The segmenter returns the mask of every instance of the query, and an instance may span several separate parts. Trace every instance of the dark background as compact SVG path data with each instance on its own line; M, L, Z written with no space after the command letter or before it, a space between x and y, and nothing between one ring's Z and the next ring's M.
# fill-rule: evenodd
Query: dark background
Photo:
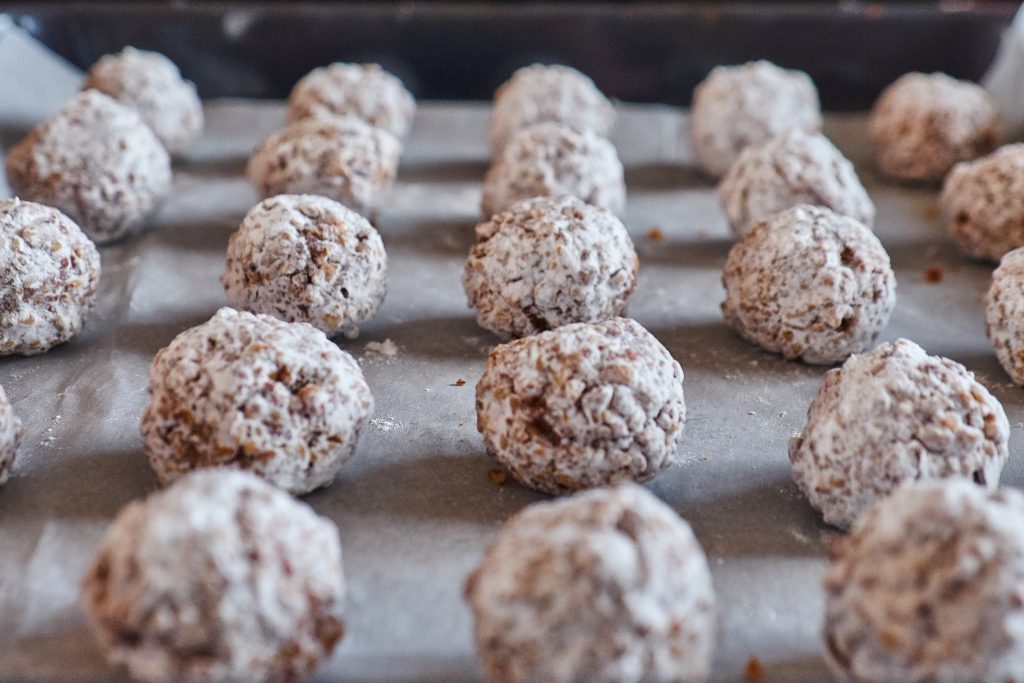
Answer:
M77 66L85 68L102 55L129 44L166 53L198 87L204 97L229 96L284 97L298 78L315 66L336 61L376 61L398 74L418 97L433 99L487 99L514 68L534 61L568 63L590 74L607 94L624 100L686 104L696 83L715 65L764 58L811 73L827 109L867 108L882 87L907 70L943 71L962 78L981 78L1019 4L1010 2L922 3L583 2L579 3L407 2L390 3L182 2L84 2L0 3L18 23Z

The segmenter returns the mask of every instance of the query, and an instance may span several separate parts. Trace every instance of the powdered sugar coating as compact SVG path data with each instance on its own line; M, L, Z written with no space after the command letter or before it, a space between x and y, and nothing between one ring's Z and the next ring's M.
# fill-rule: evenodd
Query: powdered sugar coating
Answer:
M813 82L807 74L801 71L783 69L767 61L761 60L740 65L715 67L694 91L690 122L691 140L701 167L713 177L721 177L729 170L746 147L760 145L781 134L793 130L815 133L821 130L822 121L818 94Z
M204 118L202 106L193 83L183 79L177 65L160 53L126 47L120 53L103 56L89 69L82 89L95 89L136 110L142 119L152 130L171 156L181 156L202 133Z
M994 272L987 297L986 312L986 332L993 345L998 359L1015 384L1024 385L1024 246L1009 252L1003 257L999 266Z
M687 523L649 492L631 483L585 493L564 500L533 504L508 521L487 549L482 560L466 583L466 597L474 616L476 648L487 680L508 682L547 681L554 683L581 681L633 682L646 681L696 681L706 679L710 671L715 629L715 598L705 555Z
M821 207L799 205L753 226L730 250L722 275L727 296L720 307L726 321L745 339L770 351L813 364L834 364L854 353L868 349L886 325L895 304L895 278L888 255L876 236L858 221Z
M54 208L13 198L0 200L0 355L29 355L41 353L74 337L81 329L95 302L100 270L100 256L95 246L72 220Z
M397 138L383 129L375 128L356 118L349 116L325 120L307 119L295 122L268 137L253 153L248 162L247 173L263 198L284 194L310 194L328 197L363 215L372 216L389 193L396 177L402 147Z
M402 139L408 134L415 114L416 104L412 95L396 76L384 70L377 64L334 63L313 70L296 83L288 99L288 121L292 122L306 118L329 119L338 116L354 116L375 127L382 128Z
M57 114L31 131L27 137L9 150L6 162L7 179L15 194L22 198L57 208L76 222L91 239L98 243L109 242L136 230L170 191L172 176L169 156L154 134L135 111L94 90L87 90L72 97Z
M796 129L760 145L747 147L718 186L719 197L734 232L742 237L752 225L799 204L822 206L855 219L870 228L874 224L875 208L853 166L827 138L820 134L808 134Z
M911 181L939 181L957 163L989 153L996 147L1000 136L998 121L993 100L979 85L940 73L907 73L884 89L872 109L869 120L869 135L873 144L876 162L882 172L898 180Z
M973 161L957 164L946 178L940 198L940 205L949 223L951 235L960 249L973 258L996 261L1011 250L1024 245L1024 144L1005 145L992 154Z
M824 632L830 666L842 677L862 681L962 682L1002 683L1024 679L1024 496L1013 490L988 491L963 480L923 483L905 487L877 504L859 520L851 536L837 540L825 579L826 605Z
M228 242L226 270L221 279L230 305L236 309L269 315L291 322L308 322L330 336L342 333L351 338L357 337L359 323L372 318L385 298L387 286L387 259L380 236L366 219L335 201L314 195L281 195L264 200L251 209Z
M8 481L17 461L17 452L23 433L22 423L14 412L13 407L2 386L0 386L0 486Z
M125 667L135 680L151 682L194 681L278 681L303 679L330 655L343 632L340 614L345 592L340 541L334 524L308 507L250 474L235 470L195 472L173 486L123 508L109 529L82 583L82 598L94 630L111 664Z
M536 123L547 122L561 123L578 130L589 130L602 137L608 137L615 122L615 108L588 76L568 66L534 64L518 69L495 93L490 125L491 151L496 157L515 133Z
M555 494L632 480L641 482L653 478L676 460L686 418L682 368L653 336L633 319L615 318L601 322L571 324L495 347L489 355L486 368L476 387L477 429L481 432L486 449L520 482L532 488Z
M547 122L533 125L514 134L488 170L483 180L482 212L487 217L506 211L522 200L540 196L572 195L590 204L621 214L624 208L626 192L623 167L614 147L609 141L589 130L577 131L561 123Z
M636 286L637 256L625 226L610 211L589 205L573 196L530 198L476 226L478 242L472 247L463 272L463 284L470 306L478 309L477 320L480 325L505 339L526 336L574 322L592 322L620 315L625 311L627 299Z
M140 425L146 453L161 482L167 484L196 468L232 466L247 469L293 494L303 494L330 483L339 469L354 455L360 434L374 408L373 398L355 359L330 342L322 332L304 323L287 323L272 317L222 308L208 322L183 332L155 356L149 372L149 400Z
M830 370L808 411L807 423L801 436L791 440L789 452L794 480L828 524L847 529L867 507L907 482L965 476L985 488L995 489L1007 457L1008 421L1000 404L962 365L946 358L929 355L915 343L902 338L894 343L884 343L869 353L852 356L841 368Z

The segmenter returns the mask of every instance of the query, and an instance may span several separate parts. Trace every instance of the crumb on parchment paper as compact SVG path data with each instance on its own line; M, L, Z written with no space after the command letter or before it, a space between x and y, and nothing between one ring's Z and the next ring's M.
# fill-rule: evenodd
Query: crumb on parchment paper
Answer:
M926 282L936 284L942 282L944 275L944 270L941 265L935 264L925 269L923 276Z
M764 676L764 666L757 657L751 656L747 663L744 674L744 679L748 681L761 681Z
M454 383L450 384L450 386L459 387L466 385L467 381L462 378L458 378Z

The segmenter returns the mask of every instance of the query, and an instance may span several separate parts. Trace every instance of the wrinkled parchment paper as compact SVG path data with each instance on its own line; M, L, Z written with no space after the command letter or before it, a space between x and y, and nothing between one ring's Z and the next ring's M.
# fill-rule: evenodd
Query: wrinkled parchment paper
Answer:
M461 595L464 578L504 519L543 496L512 483L494 486L474 423L473 388L494 338L476 326L461 289L460 271L473 236L487 151L485 104L423 103L409 142L392 201L379 220L390 261L388 301L358 340L338 343L359 359L377 401L376 413L355 457L332 486L304 498L340 527L349 592L346 638L316 679L324 681L474 680L480 677L470 639L471 623ZM76 586L104 530L121 506L158 488L141 449L138 421L146 400L146 371L153 354L184 329L204 321L225 301L219 282L228 235L257 197L242 175L248 152L285 119L282 103L219 101L207 104L208 130L188 162L177 166L174 194L146 232L104 249L99 304L79 338L40 357L0 359L0 379L26 426L19 471L0 492L0 679L75 681L114 678L85 627ZM826 677L819 634L823 600L820 584L829 529L821 524L790 481L786 441L798 431L825 369L782 360L742 342L722 323L720 273L731 240L710 182L694 172L682 113L658 106L622 106L614 139L627 167L629 203L626 219L641 258L640 278L629 312L652 331L683 364L689 416L681 462L648 486L691 523L708 554L721 609L715 680L738 680L752 655L765 664L765 680L818 681ZM827 117L826 131L857 165L879 210L876 228L897 267L898 303L884 340L905 336L969 366L1004 403L1012 423L1011 456L1003 482L1021 486L1022 390L1010 386L983 334L983 298L991 268L961 259L945 234L931 189L900 189L880 182L867 164L863 115ZM15 107L0 103L0 140L7 146L33 121L52 113L77 85L74 75L14 79L0 38L0 83L6 98L13 82L42 90ZM371 351L366 345L389 340L398 346L394 356ZM942 282L927 283L923 274L931 265L942 268ZM647 235L653 227L665 233L657 242Z

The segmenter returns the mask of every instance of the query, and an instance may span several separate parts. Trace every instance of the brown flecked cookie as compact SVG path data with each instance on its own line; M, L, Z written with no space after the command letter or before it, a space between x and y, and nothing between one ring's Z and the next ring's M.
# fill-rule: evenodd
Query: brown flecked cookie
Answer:
M623 166L612 143L589 130L577 131L561 123L547 122L533 125L515 133L489 168L484 178L481 208L485 218L508 210L520 201L540 196L572 195L594 206L605 208L619 215L624 209L626 192Z
M297 681L311 674L331 653L344 632L340 615L345 589L340 542L335 524L251 474L236 470L194 472L173 486L123 508L107 532L82 584L82 600L96 635L110 664L125 668L134 680L153 682Z
M853 166L831 142L821 134L809 134L796 130L775 138L763 144L748 146L718 186L718 194L734 233L742 237L754 224L799 204L822 206L872 227L875 214L875 207L859 179Z
M784 69L764 60L739 65L715 67L694 91L690 120L691 141L701 167L710 175L717 178L724 175L747 146L760 145L781 134L793 130L815 133L821 129L822 122L818 93L810 77L804 72Z
M136 111L95 90L87 90L72 97L57 114L31 131L28 136L9 150L6 161L7 179L16 196L56 208L74 220L91 239L98 243L109 242L137 230L171 190L172 172L168 153Z
M373 398L356 361L309 324L284 322L272 317L222 308L207 322L183 332L156 355L149 370L149 401L140 423L145 452L162 483L167 484L196 468L233 467L247 469L293 494L303 494L330 483L340 468L355 454L358 438L373 410Z
M755 225L730 250L722 276L727 298L720 304L724 318L743 338L769 351L812 364L838 363L853 353L867 350L887 324L895 303L895 278L887 253L875 235L861 223L822 207L799 205Z
M957 163L989 153L997 146L1000 135L998 120L993 100L979 85L940 73L907 73L885 88L872 109L869 121L869 131L878 168L887 175L898 180L916 182L938 182Z
M804 433L791 441L789 452L794 480L828 524L848 529L866 508L906 482L964 476L984 488L995 489L1007 456L1008 420L999 402L962 365L946 358L929 355L913 342L904 339L881 345L871 352L852 356L842 367L825 373L823 385L809 408Z
M29 355L41 353L74 337L81 329L94 306L101 269L99 254L95 246L72 220L56 209L16 198L0 200L0 309L0 355Z
M987 295L986 316L986 332L993 345L997 357L1005 370L1015 384L1024 385L1024 247L1009 252L1003 257L998 268L993 272L991 284Z
M412 95L396 76L384 70L377 64L336 63L314 69L296 84L288 98L288 122L309 118L330 119L339 116L354 116L375 127L382 128L399 138L404 138L408 133L415 114L416 104Z
M247 174L263 198L284 194L304 194L321 195L340 202L358 213L372 218L390 192L396 176L402 147L397 138L385 130L374 127L351 115L328 120L304 119L293 123L269 137L254 150L247 165Z
M491 151L496 157L515 133L536 123L547 122L561 123L579 130L590 130L602 137L609 136L615 120L615 111L610 101L603 95L590 78L573 68L561 65L545 65L535 64L517 70L495 93L490 126Z
M1024 620L1024 496L1014 490L988 491L962 479L908 485L872 507L857 523L851 535L834 542L825 579L826 602L824 634L829 664L841 679L866 682L957 683L1011 683L1024 681L1024 634L1019 626Z
M478 309L477 320L480 325L505 339L525 336L575 322L592 322L620 315L625 311L627 299L636 286L637 255L624 224L609 211L589 205L572 196L529 198L476 227L478 241L472 248L463 272L463 285L471 307Z
M946 178L940 198L940 205L949 223L951 236L961 250L972 258L995 261L1011 250L1024 245L1024 144L1008 144L988 156L957 164Z
M23 433L22 423L14 412L13 407L4 390L0 386L0 485L7 482L16 464L17 458L17 452Z
M335 201L315 195L280 195L263 201L249 211L228 243L226 269L221 279L230 305L236 309L269 315L291 322L307 322L331 337L340 334L353 338L358 335L358 325L374 316L384 299L387 288L387 259L380 236L365 218Z
M520 483L554 495L628 480L646 482L676 461L686 418L682 368L658 340L633 319L615 318L601 322L571 324L499 346L491 350L484 373L476 387L477 428L482 434L485 447Z
M625 484L580 494L564 500L531 505L505 523L466 582L466 597L473 614L476 648L487 680L506 683L591 681L623 683L647 681L704 681L709 674L715 637L715 599L706 557L688 524L666 505L640 486Z
M119 53L103 56L89 69L82 89L95 89L136 110L171 155L181 157L202 133L204 118L202 106L193 83L183 79L177 66L163 54L127 47Z

